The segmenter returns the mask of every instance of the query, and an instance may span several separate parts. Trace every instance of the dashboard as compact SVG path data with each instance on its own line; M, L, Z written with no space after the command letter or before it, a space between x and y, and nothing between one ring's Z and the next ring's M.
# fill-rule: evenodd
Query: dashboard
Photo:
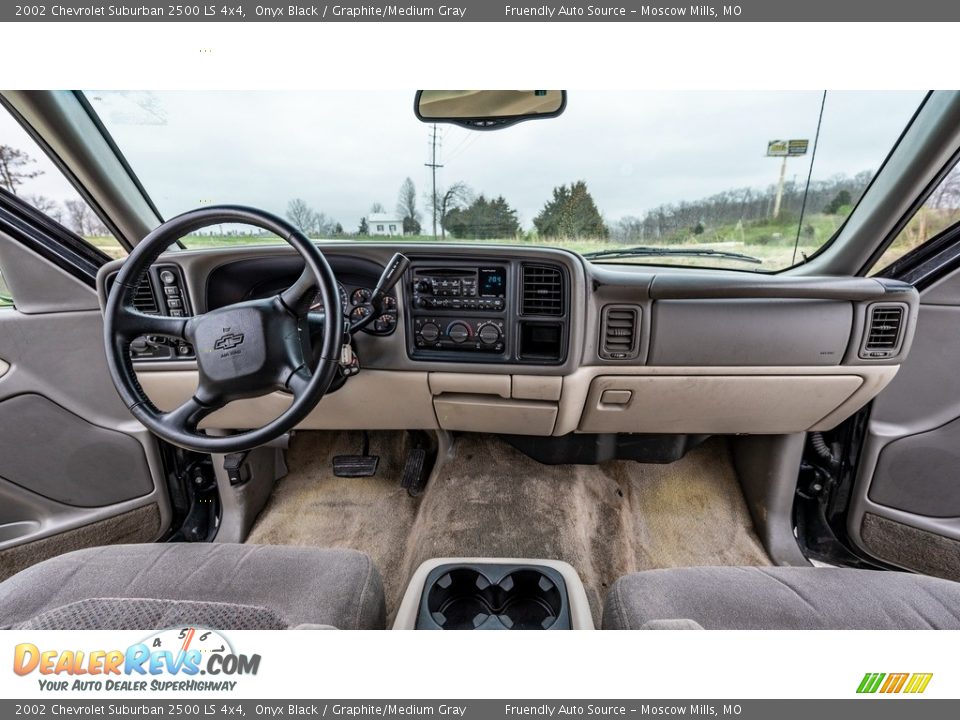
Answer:
M639 265L598 265L559 249L496 246L329 242L321 246L337 278L345 315L355 320L370 312L369 295L390 256L399 250L410 258L411 266L387 303L387 313L353 338L362 371L320 402L301 427L355 429L438 429L547 436L587 433L777 434L831 428L868 402L890 382L911 347L919 300L913 287L893 281L868 278L779 276ZM145 312L193 314L278 292L293 284L304 262L288 247L229 248L166 253L157 261L137 295ZM197 382L193 348L165 344L162 338L149 338L133 355L139 381L161 410L185 400ZM206 426L230 430L256 426L276 416L289 402L289 395L279 393L234 403L208 418ZM98 280L102 303L120 261L104 266Z

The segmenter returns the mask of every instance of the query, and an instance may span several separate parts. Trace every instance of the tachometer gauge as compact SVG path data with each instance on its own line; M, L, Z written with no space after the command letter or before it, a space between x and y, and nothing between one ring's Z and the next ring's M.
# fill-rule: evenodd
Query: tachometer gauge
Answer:
M342 284L338 283L337 285L339 294L340 294L341 304L345 316L349 314L349 309L348 296L346 290ZM318 312L322 312L324 309L322 298L318 291L318 293L314 299L313 303L310 308L311 311Z

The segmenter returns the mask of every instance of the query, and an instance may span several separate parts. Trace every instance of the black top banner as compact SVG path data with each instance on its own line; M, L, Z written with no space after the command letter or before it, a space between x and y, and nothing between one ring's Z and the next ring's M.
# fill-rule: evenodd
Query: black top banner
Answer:
M128 2L99 2L95 0L64 0L60 2L1 3L0 22L99 22L120 21L169 22L577 22L943 22L960 20L960 3L941 0L742 0L734 3L693 4L677 2L640 2L636 0L585 2L539 2L535 0L451 0L447 2L291 2L234 0L190 3L143 0Z

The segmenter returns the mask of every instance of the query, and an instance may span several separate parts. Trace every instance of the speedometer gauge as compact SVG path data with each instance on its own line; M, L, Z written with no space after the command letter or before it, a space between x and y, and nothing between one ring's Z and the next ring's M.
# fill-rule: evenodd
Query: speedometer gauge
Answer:
M349 314L349 309L348 296L346 290L342 284L338 283L337 285L339 294L340 295L341 305L344 315ZM320 312L324 311L323 301L319 291L313 301L310 310L316 312Z

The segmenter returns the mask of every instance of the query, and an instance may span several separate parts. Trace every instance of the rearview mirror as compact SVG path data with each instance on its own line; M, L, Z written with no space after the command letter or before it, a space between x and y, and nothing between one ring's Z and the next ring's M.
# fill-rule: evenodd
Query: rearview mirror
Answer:
M497 129L526 120L552 118L561 114L566 107L566 91L560 90L419 90L415 100L415 113L421 121L429 123L451 123L474 129Z

